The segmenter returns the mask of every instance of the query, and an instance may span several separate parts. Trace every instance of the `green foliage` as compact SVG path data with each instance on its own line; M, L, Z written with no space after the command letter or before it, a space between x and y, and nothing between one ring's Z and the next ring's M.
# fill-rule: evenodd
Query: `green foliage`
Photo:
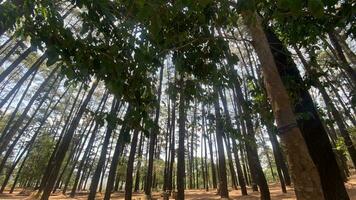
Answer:
M348 131L350 135L353 142L354 143L356 143L356 127L355 126L350 128L349 127Z
M24 167L23 168L20 175L20 180L25 180L29 179L36 180L40 180L48 162L55 144L51 137L50 136L46 134L41 134L35 142L31 151L29 154Z
M347 154L347 147L342 137L337 137L336 143L335 146L335 150L344 155L345 157Z
M10 29L13 29L16 23L17 17L19 14L18 10L19 8L10 1L5 1L4 3L0 4L0 32Z

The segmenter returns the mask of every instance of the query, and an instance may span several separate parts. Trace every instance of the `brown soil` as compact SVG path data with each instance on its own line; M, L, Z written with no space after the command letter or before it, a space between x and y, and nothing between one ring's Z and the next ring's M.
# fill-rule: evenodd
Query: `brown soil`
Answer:
M211 190L207 191L203 190L185 190L185 199L190 200L216 200L221 198L216 194L216 190ZM287 193L283 194L280 189L279 185L276 183L268 185L270 186L271 198L274 200L296 200L293 188L287 188ZM12 194L8 194L8 191L5 191L4 194L0 194L0 200L14 200L19 199L30 200L37 199L33 197L35 196L27 193L20 189L18 189ZM249 191L249 196L241 196L241 190L231 190L229 193L230 199L245 200L259 200L259 192L254 192L249 188L248 193ZM87 197L87 193L83 192L84 193L78 194L75 198L71 198L68 196L60 194L62 193L57 193L51 196L49 200L85 200ZM353 175L347 183L345 184L349 194L351 200L356 200L356 175ZM124 200L124 193L114 193L111 199L116 200ZM144 200L145 198L143 193L134 193L132 200ZM154 195L154 199L163 199L158 191ZM98 193L96 199L102 199L103 195Z

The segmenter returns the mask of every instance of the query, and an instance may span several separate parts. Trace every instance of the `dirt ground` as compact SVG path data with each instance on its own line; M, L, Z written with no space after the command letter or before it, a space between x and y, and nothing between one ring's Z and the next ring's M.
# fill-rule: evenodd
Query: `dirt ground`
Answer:
M185 190L185 199L190 200L214 200L220 199L215 190L206 191L204 190ZM270 185L270 189L272 200L296 200L293 188L287 188L287 193L283 194L280 189L279 184L275 183ZM23 194L23 190L18 189L12 194L8 194L8 191L5 191L4 194L0 194L0 200L15 200L19 199L30 200L36 199L32 195L28 194ZM259 192L254 192L249 188L248 193L249 191L249 196L241 196L241 190L231 190L229 193L230 199L243 200L259 200ZM345 184L349 194L351 200L356 200L356 175L351 176L349 181ZM71 198L60 193L51 196L49 200L84 200L88 197L86 193L78 194L75 198ZM111 199L116 200L124 200L124 193L114 193ZM140 193L134 193L132 200L144 200L144 194ZM154 199L162 199L159 193L154 193ZM96 199L100 200L103 196L98 193Z

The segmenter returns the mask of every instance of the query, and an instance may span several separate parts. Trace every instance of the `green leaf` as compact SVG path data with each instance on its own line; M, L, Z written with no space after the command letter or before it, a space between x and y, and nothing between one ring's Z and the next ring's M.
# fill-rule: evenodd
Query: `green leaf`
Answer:
M321 0L308 0L308 7L312 15L316 16L314 17L319 17L323 16L323 9L324 5Z
M255 0L238 0L237 5L237 9L240 11L251 11L255 10L256 6L256 4Z

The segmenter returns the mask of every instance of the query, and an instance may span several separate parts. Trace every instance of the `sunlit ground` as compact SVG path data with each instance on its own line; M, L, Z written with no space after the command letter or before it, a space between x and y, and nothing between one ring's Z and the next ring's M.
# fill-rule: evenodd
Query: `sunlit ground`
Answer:
M185 190L185 199L190 200L209 200L220 199L215 190L211 190L207 191L203 190ZM296 200L294 193L293 188L287 187L287 193L283 194L280 188L278 183L273 184L269 184L270 188L271 196L273 200ZM19 188L14 191L14 193L9 195L7 190L2 194L0 196L0 200L11 199L23 199L32 200L35 198L28 193L24 194L25 192ZM231 199L246 200L259 200L259 192L252 192L251 188L248 189L249 195L247 196L241 196L241 190L230 190L229 194ZM351 176L349 181L345 184L349 194L351 200L356 200L356 175ZM59 192L50 197L50 200L83 200L87 199L87 193L82 193L73 198L63 195ZM124 199L124 193L113 193L111 199L118 200ZM145 198L143 193L134 193L132 200L144 200ZM163 199L160 193L156 192L154 195L153 199ZM100 200L104 197L99 192L96 199Z

